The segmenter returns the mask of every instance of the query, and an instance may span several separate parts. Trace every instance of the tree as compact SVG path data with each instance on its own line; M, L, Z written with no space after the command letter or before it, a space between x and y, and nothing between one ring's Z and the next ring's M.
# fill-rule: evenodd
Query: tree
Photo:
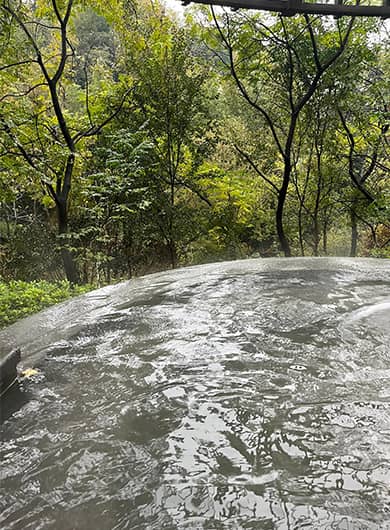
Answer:
M263 123L268 130L282 169L279 173L276 163L272 178L266 175L260 163L253 159L251 155L241 148L242 156L248 163L277 193L276 221L277 233L281 249L287 257L291 255L290 244L286 235L283 220L284 209L293 169L293 151L297 128L303 111L317 91L322 88L327 74L343 54L349 41L354 23L354 18L348 21L338 20L332 25L324 23L320 18L300 17L288 20L282 17L267 25L259 15L240 14L232 16L225 13L220 18L212 11L219 38L227 54L227 58L221 57L231 74L242 97L258 115L262 117Z
M337 149L334 132L337 123L337 119L333 104L335 96L334 91L327 91L323 93L317 92L302 114L301 119L296 131L296 140L293 152L293 162L292 181L296 196L290 198L290 209L295 212L298 219L298 236L300 252L303 257L308 250L316 257L322 253L327 254L327 238L330 227L338 215L340 207L337 203L339 195L345 186L345 182L339 177L342 172L336 155ZM319 248L322 240L322 249Z
M1 16L8 21L10 36L1 72L6 74L8 78L0 81L2 89L1 99L3 106L0 115L0 131L5 152L3 160L8 157L7 165L18 164L18 170L30 171L32 176L38 179L56 205L58 233L61 239L61 253L67 279L74 284L80 281L73 256L66 243L69 230L69 199L74 176L78 173L81 164L78 158L87 140L99 134L108 123L116 117L125 103L128 92L121 87L113 97L113 107L98 118L94 118L90 103L90 95L87 82L85 83L83 108L78 107L78 112L72 112L72 60L76 54L77 44L71 31L74 11L83 5L78 0L67 0L63 2L43 0L33 4L11 0L2 0L0 6ZM21 101L21 106L15 114L14 101ZM13 90L6 89L11 78ZM14 46L15 41L22 45Z
M206 83L208 73L204 65L196 55L193 43L185 29L179 27L156 6L156 13L143 15L137 20L138 24L132 30L131 38L138 41L137 47L130 44L127 65L134 78L135 87L134 98L140 109L144 122L144 126L155 148L156 164L150 175L151 181L150 186L160 190L158 223L169 253L171 268L176 267L178 259L178 241L183 238L188 225L185 219L185 190L189 190L202 200L209 204L207 197L202 194L195 181L196 172L211 146L209 128L211 124L207 108L208 90Z
M354 62L349 68L349 81L340 91L335 109L338 122L335 126L338 140L336 150L339 156L344 162L344 171L349 181L349 195L347 199L350 217L351 235L350 255L355 256L357 252L358 236L358 224L361 223L370 229L374 243L376 238L374 225L386 218L387 205L385 198L385 174L390 170L387 166L388 152L387 138L390 124L388 108L389 86L389 77L386 73L388 66L388 54L386 46L374 41L363 45L355 51L355 58L359 57L359 63Z

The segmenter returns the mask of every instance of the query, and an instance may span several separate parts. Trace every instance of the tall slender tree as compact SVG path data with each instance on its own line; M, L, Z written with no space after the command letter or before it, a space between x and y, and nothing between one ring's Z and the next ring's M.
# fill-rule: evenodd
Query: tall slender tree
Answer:
M351 35L354 19L336 21L332 24L326 24L318 18L312 18L307 16L288 19L280 17L266 24L260 15L237 14L233 15L228 14L218 15L212 10L213 18L222 47L220 55L231 74L241 95L254 111L262 117L264 125L268 130L276 151L279 156L278 164L283 168L274 172L275 179L269 179L262 169L261 164L242 148L242 155L257 173L266 177L277 193L277 203L275 215L277 233L281 249L286 256L291 256L291 249L284 225L284 209L293 169L293 151L297 127L303 111L314 95L322 86L327 74L344 53Z
M0 74L7 73L7 79L0 80L2 107L0 111L0 133L8 159L28 168L33 176L37 177L54 202L57 214L58 233L60 237L62 258L66 277L71 283L77 283L79 278L73 255L66 242L69 229L69 198L74 177L77 172L78 156L85 140L99 134L106 125L117 116L126 100L128 90L124 90L114 98L115 102L102 117L94 118L90 105L90 96L87 82L84 91L84 108L78 113L70 112L68 91L72 73L72 62L75 58L76 43L71 30L73 13L83 7L83 2L76 0L42 0L32 4L16 0L1 0L0 11L2 17L8 24L10 38L4 48L4 62L0 67ZM16 101L22 101L23 108L19 114L14 109Z

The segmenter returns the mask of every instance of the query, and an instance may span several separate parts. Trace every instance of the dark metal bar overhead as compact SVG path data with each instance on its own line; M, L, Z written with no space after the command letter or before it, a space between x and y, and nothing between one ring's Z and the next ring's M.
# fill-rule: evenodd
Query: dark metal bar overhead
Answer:
M249 9L271 11L278 12L286 16L292 16L300 13L307 14L332 15L337 17L346 16L358 16L373 17L390 18L390 0L383 0L382 3L378 2L373 2L366 4L362 4L358 2L355 4L349 3L345 3L341 0L335 0L329 3L311 2L306 2L302 0L188 0L184 0L183 5L187 5L192 2L196 3L229 7L235 9Z

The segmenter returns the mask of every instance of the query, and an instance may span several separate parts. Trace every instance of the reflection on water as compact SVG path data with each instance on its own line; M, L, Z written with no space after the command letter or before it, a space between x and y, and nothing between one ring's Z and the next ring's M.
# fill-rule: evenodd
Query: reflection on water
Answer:
M55 309L55 326L52 311L41 317L37 334L32 333L33 318L11 329L20 340L27 334L24 364L39 360L40 375L17 391L23 400L7 412L1 429L0 522L3 529L171 529L180 528L203 529L390 529L390 264L373 260L301 260L259 260L201 267L160 274L93 293Z

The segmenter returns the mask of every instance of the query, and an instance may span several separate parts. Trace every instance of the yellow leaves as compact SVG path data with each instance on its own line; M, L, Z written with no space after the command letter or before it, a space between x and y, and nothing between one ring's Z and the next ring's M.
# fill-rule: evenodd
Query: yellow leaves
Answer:
M50 0L38 0L35 5L35 15L41 18L46 18L49 20L56 21L57 19L53 6L53 2ZM68 8L69 0L56 0L55 4L60 14L61 18L63 18Z
M28 379L33 377L34 376L39 374L39 372L37 369L31 368L29 368L25 370L21 374L23 378Z
M44 195L41 200L42 205L46 207L47 208L51 208L55 205L53 200L50 196L46 195Z

